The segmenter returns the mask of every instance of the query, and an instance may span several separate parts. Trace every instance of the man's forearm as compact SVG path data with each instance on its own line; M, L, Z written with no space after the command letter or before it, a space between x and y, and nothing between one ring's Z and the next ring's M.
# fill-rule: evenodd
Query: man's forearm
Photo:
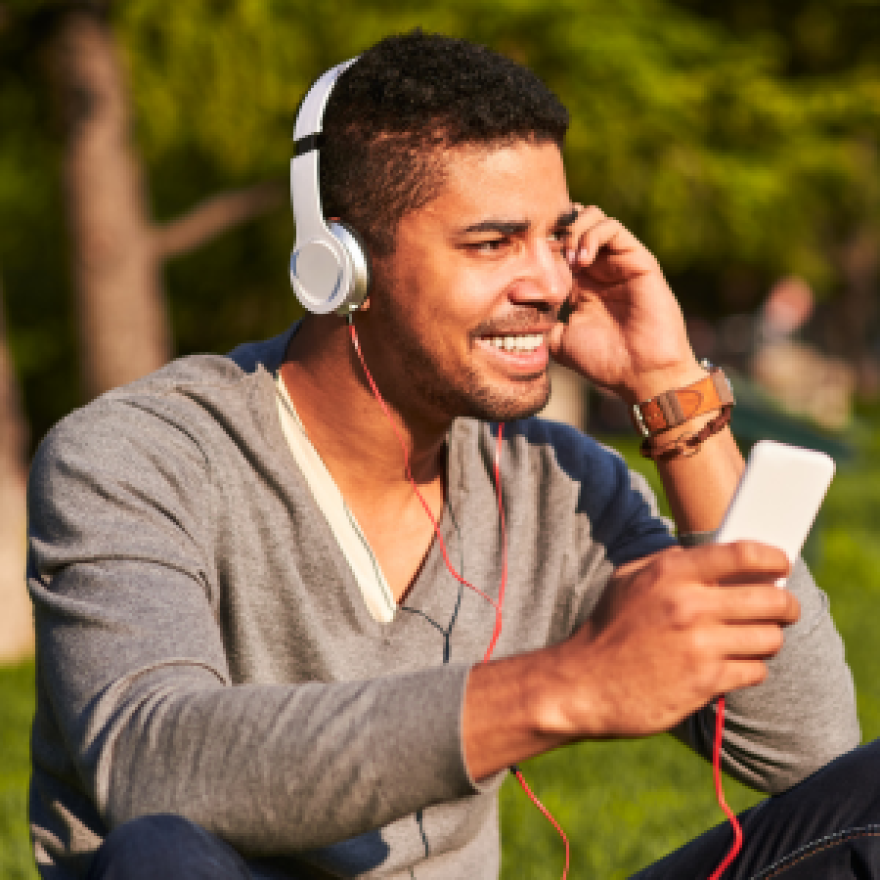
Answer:
M721 432L708 438L692 456L682 455L667 461L657 461L657 467L679 534L716 530L720 525L738 484L744 468L743 459L730 430L726 428ZM688 424L688 431L698 430L711 415L692 425Z

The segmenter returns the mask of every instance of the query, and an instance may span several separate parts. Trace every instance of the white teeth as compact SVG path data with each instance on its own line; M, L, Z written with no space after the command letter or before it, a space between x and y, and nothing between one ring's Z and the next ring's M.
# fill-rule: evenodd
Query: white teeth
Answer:
M543 342L544 338L543 334L532 334L530 335L508 336L501 336L489 337L488 342L500 350L510 351L530 352L536 350Z

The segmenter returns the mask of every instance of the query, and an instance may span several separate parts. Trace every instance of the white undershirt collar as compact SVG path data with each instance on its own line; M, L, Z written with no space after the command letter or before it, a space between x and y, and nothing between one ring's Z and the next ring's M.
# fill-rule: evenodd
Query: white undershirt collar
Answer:
M318 506L324 515L351 569L371 616L380 623L389 623L393 620L398 606L376 558L354 515L347 505L338 487L317 451L312 444L298 415L279 371L276 375L277 403L282 429L292 454Z

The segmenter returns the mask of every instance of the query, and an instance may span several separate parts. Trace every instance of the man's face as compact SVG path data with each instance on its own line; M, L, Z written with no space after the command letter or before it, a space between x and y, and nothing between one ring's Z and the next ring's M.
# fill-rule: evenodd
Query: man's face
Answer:
M490 420L507 420L531 415L543 407L549 395L547 335L573 282L564 253L565 232L575 215L568 193L560 151L555 145L519 141L507 146L454 148L445 154L445 184L437 197L423 207L404 216L397 232L395 253L375 262L367 322L379 349L366 354L381 358L382 383L401 411L443 421L460 415Z

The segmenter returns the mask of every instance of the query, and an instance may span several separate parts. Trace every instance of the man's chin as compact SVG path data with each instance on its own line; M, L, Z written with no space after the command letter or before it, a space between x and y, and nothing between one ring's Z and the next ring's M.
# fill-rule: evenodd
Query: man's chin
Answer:
M533 386L519 393L509 393L503 394L491 390L474 396L470 416L484 421L499 422L506 422L529 418L539 413L548 403L550 396L550 383L546 374L537 388Z

